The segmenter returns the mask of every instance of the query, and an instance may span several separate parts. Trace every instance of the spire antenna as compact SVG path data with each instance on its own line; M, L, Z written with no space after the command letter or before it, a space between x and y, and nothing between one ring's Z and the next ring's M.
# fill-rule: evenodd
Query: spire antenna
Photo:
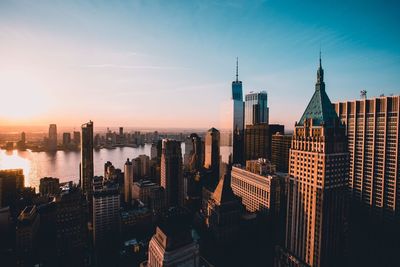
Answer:
M236 59L236 82L238 82L238 56Z

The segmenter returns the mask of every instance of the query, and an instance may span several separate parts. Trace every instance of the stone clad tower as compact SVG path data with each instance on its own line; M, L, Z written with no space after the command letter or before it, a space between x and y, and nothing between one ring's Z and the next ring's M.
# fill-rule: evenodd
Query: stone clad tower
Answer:
M320 64L317 74L317 81L314 94L299 122L295 126L290 152L289 167L290 180L289 185L285 248L283 252L279 266L338 266L345 246L346 216L347 207L346 196L348 173L348 159L347 144L344 125L340 121L325 91L324 74L320 60Z

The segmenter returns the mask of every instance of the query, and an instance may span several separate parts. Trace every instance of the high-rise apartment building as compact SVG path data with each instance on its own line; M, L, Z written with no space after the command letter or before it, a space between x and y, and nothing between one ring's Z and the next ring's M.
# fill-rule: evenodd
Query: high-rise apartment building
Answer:
M271 153L271 163L276 166L276 170L279 172L288 173L289 159L289 151L291 146L292 136L293 135L286 135L282 133L277 133L273 135L272 134Z
M350 163L349 170L349 186L351 190L353 198L373 210L375 214L382 215L386 219L390 220L394 218L400 221L400 137L399 133L400 125L400 96L382 96L377 98L340 102L334 104L335 109L341 120L346 126L346 131L348 139L348 147Z
M106 183L96 187L93 192L93 237L94 245L98 248L102 248L105 244L105 247L115 242L118 236L119 222L120 199L119 190L117 184Z
M270 214L277 214L280 209L281 188L284 184L280 185L283 178L278 176L271 168L271 163L264 159L260 159L246 162L250 165L253 161L257 168L242 168L239 166L233 166L231 173L231 186L234 193L242 199L242 203L248 212L267 212Z
M131 202L132 198L131 193L134 176L133 178L133 166L132 161L128 160L130 159L128 158L124 165L124 199L126 204L132 203Z
M233 158L233 163L243 163L244 159L244 110L244 108L242 82L238 80L238 59L236 65L236 80L232 82L232 91L233 113L233 121L232 136Z
M91 201L92 181L94 173L93 152L93 122L91 121L82 125L81 130L82 128L81 143L81 161L80 182L82 189L83 193L87 195L89 201Z
M49 128L48 137L48 149L52 151L58 150L57 149L57 128L56 124L50 124Z
M56 234L56 257L64 259L60 266L80 266L84 265L85 259L87 236L88 236L87 227L87 205L86 199L79 187L71 186L64 189L59 196L56 197L56 216L55 220Z
M284 261L280 266L340 266L340 260L345 246L346 210L347 200L348 156L345 132L345 127L340 121L325 91L325 84L323 78L323 71L320 60L315 91L306 109L299 122L295 126L290 154L288 205L286 227L286 235L284 257Z
M268 97L266 91L262 91L260 92L252 92L246 95L245 98L245 126L249 125L253 125L259 123L264 123L268 124L269 122L269 110L267 102Z
M174 206L183 205L183 189L182 158L181 145L179 141L168 139L163 139L162 142L161 165L161 185L165 190L166 198L166 202L167 206Z

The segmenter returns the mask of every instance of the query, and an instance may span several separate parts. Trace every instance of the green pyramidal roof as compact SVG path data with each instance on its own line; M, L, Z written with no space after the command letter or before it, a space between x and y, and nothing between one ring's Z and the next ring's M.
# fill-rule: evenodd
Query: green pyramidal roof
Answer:
M320 62L320 66L317 73L317 78L316 89L311 99L298 124L300 126L304 125L305 121L310 118L313 120L313 125L318 126L324 125L328 126L332 126L337 119L338 121L338 117L336 113L328 96L325 91L325 85L323 79L323 70Z

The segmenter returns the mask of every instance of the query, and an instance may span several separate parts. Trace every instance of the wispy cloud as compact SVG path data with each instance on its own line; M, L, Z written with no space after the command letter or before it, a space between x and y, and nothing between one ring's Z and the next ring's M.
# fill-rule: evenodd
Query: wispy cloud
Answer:
M91 68L97 68L102 69L100 68L117 69L133 69L152 70L170 70L185 69L184 67L168 66L148 65L127 65L109 64L89 64L91 65L86 65L82 67Z

